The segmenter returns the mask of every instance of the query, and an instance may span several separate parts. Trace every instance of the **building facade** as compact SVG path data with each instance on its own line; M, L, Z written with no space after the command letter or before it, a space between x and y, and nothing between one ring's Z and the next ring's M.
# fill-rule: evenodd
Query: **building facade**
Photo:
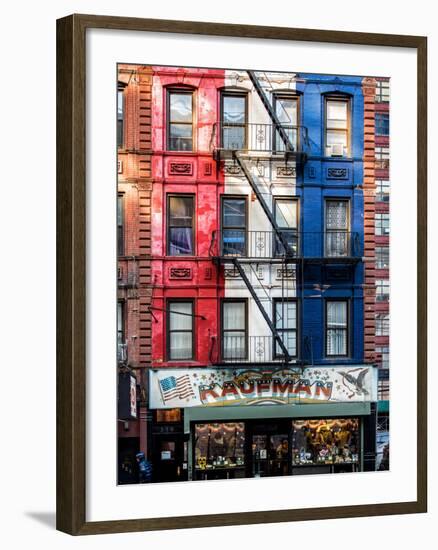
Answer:
M153 465L154 482L371 470L375 469L377 379L373 343L368 339L369 319L374 322L374 293L368 292L367 253L371 243L366 202L373 182L367 172L370 151L366 87L361 77L161 67L149 68L151 113L139 119L151 126L139 134L150 135L150 150L140 149L150 162L147 179L151 211L138 210L149 218L142 227L150 232L150 249L139 255L144 276L139 287L148 298L139 303L138 323L147 323L148 331L140 335L139 349L150 349L150 357L142 356L149 378L137 380L137 388L145 393L144 422L135 421L145 440L144 451Z

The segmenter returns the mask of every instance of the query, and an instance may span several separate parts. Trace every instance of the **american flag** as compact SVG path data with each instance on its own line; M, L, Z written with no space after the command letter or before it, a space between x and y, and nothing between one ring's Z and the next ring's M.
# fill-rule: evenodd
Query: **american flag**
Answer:
M190 376L188 374L177 377L173 376L167 377L159 381L162 396L164 403L170 400L177 398L181 399L185 399L189 397L195 397L190 380Z

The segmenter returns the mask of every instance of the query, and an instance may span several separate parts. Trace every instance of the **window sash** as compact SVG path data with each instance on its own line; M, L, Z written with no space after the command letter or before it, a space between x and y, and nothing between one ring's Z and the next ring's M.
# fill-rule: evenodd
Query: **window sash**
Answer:
M247 101L246 94L232 93L223 92L221 96L221 126L222 130L221 141L223 149L246 149L247 105Z
M168 200L168 208L167 223L168 227L167 244L167 253L172 256L189 255L194 255L194 233L193 229L194 223L194 197L185 195L169 195Z
M117 147L123 147L124 137L124 120L125 108L124 93L123 89L118 89L117 94Z
M380 214L380 213L375 215L375 234L378 236L388 236L390 233L390 223L389 214Z
M118 195L117 200L117 248L118 256L123 256L124 254L124 195Z
M376 247L376 258L375 256L376 262L376 269L388 269L389 267L389 247Z
M224 300L222 303L222 355L224 359L246 359L247 355L247 304L245 300L239 301L233 300L228 301Z
M193 93L184 91L168 91L168 150L177 151L193 151ZM189 102L185 102L183 98L189 99ZM190 108L187 106L190 102ZM180 104L178 107L178 100Z
M349 333L348 306L348 302L343 300L338 300L334 301L328 300L326 302L326 356L348 356L348 337Z
M167 305L168 315L168 356L169 360L189 360L193 359L193 337L194 331L193 302L173 301L169 301Z
M291 357L297 357L297 337L298 333L297 326L297 302L294 300L274 300L274 314L275 326L280 335L282 341L288 352ZM283 351L278 342L275 340L275 357L283 357Z
M221 203L222 235L222 254L229 256L242 256L246 255L247 224L246 213L246 198L232 197L229 198L223 197Z
M350 100L342 98L326 98L325 103L325 146L328 150L325 154L333 154L332 146L338 146L342 147L342 153L340 156L348 155L350 146L349 142L350 131L349 133L350 104Z

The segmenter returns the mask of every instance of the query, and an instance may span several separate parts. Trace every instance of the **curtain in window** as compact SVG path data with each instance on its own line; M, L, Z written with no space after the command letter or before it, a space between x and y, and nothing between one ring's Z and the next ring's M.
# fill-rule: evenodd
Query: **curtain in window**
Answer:
M246 355L246 340L245 325L246 321L245 316L245 303L241 302L225 302L223 305L223 348L224 358L229 359L233 359L244 358Z
M327 355L347 355L347 303L339 301L340 302L327 302Z
M170 359L175 360L184 360L191 359L193 354L192 347L192 328L193 324L192 309L192 303L186 302L173 302L169 304L170 315L169 313L169 335ZM187 315L181 315L181 313L185 314Z
M193 197L180 197L174 196L169 198L169 255L193 255Z
M330 257L347 256L349 251L348 217L348 205L347 201L335 201L331 200L326 202L326 256Z

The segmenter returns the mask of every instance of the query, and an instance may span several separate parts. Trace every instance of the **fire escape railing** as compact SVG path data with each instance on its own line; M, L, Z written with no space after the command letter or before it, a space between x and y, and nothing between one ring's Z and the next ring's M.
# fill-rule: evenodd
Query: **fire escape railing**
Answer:
M296 339L296 333L286 332L280 332L282 340L289 352L287 359L282 352L278 343L272 335L251 336L241 336L227 335L223 337L221 342L216 341L212 342L211 358L212 364L226 364L231 363L235 364L270 363L284 363L289 362L295 358L297 346Z
M326 232L301 232L289 229L285 230L278 230L282 238L274 231L248 231L236 229L227 229L220 231L214 231L210 247L210 256L226 261L234 258L260 260L266 260L323 259L336 261L341 260L359 260L362 256L362 250L359 233L341 230L330 230Z

